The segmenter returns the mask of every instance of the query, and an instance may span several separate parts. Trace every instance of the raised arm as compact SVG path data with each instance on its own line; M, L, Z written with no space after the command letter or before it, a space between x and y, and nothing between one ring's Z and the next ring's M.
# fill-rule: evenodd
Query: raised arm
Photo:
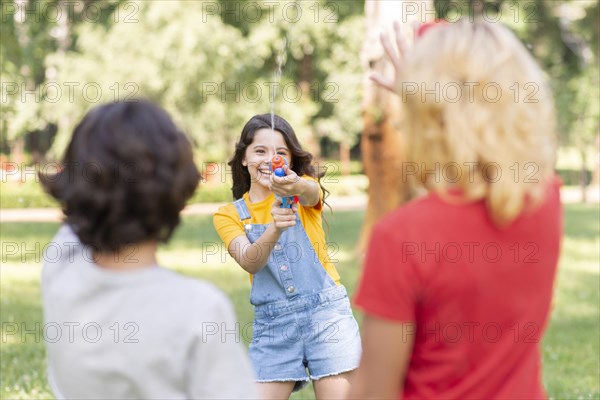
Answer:
M406 53L407 43L401 32L400 26L398 22L394 22L393 26L395 34L395 49L387 35L382 34L380 39L384 49L394 68L394 79L391 79L380 74L376 73L371 74L369 78L382 87L394 93L399 94L402 82L401 77L403 62Z

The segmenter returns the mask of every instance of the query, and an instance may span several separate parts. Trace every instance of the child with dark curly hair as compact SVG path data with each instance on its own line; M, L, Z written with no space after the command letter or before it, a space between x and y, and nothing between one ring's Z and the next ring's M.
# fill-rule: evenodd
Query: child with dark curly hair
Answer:
M222 331L236 329L235 315L230 303L223 293L208 283L184 277L160 266L156 258L158 242L167 243L180 221L180 212L197 187L199 176L188 141L162 109L146 101L105 104L90 111L75 129L62 164L63 168L55 175L41 176L44 187L63 207L65 220L46 256L42 276L42 284L49 381L57 398L97 399L158 398L256 398L252 371L242 346L233 335L222 335Z

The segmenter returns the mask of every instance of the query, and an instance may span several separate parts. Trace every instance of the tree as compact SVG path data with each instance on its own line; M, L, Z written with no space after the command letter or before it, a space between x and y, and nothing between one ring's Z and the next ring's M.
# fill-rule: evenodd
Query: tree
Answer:
M53 130L53 118L44 113L44 103L57 93L48 93L47 83L52 82L56 72L52 69L48 70L45 62L48 55L64 55L72 49L77 38L73 28L87 21L90 16L87 12L92 8L96 14L94 18L95 23L106 26L111 24L110 14L125 0L90 0L83 2L73 2L62 0L21 0L9 1L3 0L0 9L1 18L0 31L2 38L0 45L0 58L1 104L0 127L3 140L11 147L10 153L14 162L22 162L25 139L29 133ZM39 161L40 155L33 160Z
M587 174L588 150L593 147L600 133L600 113L599 72L597 46L592 46L593 41L598 45L598 3L580 2L563 3L554 10L558 17L558 25L563 45L567 48L576 59L571 68L566 71L570 76L564 81L559 81L557 94L562 118L563 136L566 142L572 145L578 150L581 162L579 183L581 190L581 197L583 202L587 202L587 193L586 188L588 184ZM589 34L594 31L582 29L579 21L588 19L588 24L592 16L596 16L596 33L595 38ZM599 150L596 148L596 157L600 157ZM595 55L593 49L597 50Z
M329 93L319 84L327 79L328 72L321 66L328 57L328 49L336 38L336 23L326 23L324 14L314 21L318 8L302 9L300 18L292 20L281 18L283 8L296 2L277 2L272 12L278 17L271 21L266 11L261 19L248 25L247 14L236 15L228 12L230 24L223 23L217 9L207 8L215 6L215 2L174 3L160 2L143 3L136 14L137 22L127 24L119 21L109 26L86 24L76 27L77 44L65 57L54 52L47 57L47 64L56 71L61 85L66 85L65 79L80 84L73 101L45 105L44 115L63 116L59 123L59 135L52 150L54 155L59 155L74 124L92 104L137 95L145 96L165 106L190 135L202 161L224 161L229 156L243 124L254 114L269 112L272 108L291 122L303 143L308 143L311 151L317 152L314 124L315 119L332 115L332 107L323 106ZM84 85L98 85L103 94L92 99L81 92ZM280 59L284 60L283 73L276 86L274 72ZM232 3L223 9L241 13L243 8ZM139 47L139 41L151 43L151 47Z
M361 148L364 168L369 180L368 203L358 247L362 249L367 243L371 229L376 220L413 196L413 189L403 175L402 152L402 144L397 131L400 106L398 97L375 85L367 78L372 71L390 76L393 72L391 65L385 57L379 38L380 33L391 34L393 21L398 21L406 37L412 37L412 22L425 22L425 15L420 14L432 9L433 5L426 2L418 3L422 6L416 8L414 13L407 14L407 3L400 1L389 2L383 1L367 0L365 4L366 22L367 30L361 58L364 72L364 78L362 112L364 127Z
M360 38L364 37L365 25L364 16L353 16L342 21L336 28L335 37L328 51L328 57L322 61L321 65L327 76L320 92L322 109L315 121L316 129L320 137L327 137L332 140L339 143L342 174L347 176L350 172L350 150L359 140L363 127L360 108L363 89L362 74L360 58L361 44Z
M73 100L45 104L45 114L66 116L59 124L59 136L55 142L54 155L60 154L76 121L91 107L98 103L120 100L129 100L139 96L145 97L162 105L169 111L199 149L202 161L217 161L223 158L237 129L245 116L240 107L244 100L240 82L244 82L245 65L256 62L255 55L242 52L244 44L238 31L223 24L218 16L202 15L202 4L197 2L189 3L148 2L140 5L135 21L128 22L120 20L108 28L97 24L87 24L77 27L78 41L75 50L63 57L55 54L48 57L47 63L58 72L60 87L67 87L71 81L76 83Z

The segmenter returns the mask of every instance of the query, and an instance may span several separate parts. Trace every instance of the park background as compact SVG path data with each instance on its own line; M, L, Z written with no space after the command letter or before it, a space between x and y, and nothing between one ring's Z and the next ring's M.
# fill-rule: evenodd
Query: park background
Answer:
M242 327L252 321L247 277L226 253L212 227L210 213L231 198L230 179L226 163L243 124L250 116L272 110L289 120L305 146L316 156L334 213L327 213L330 246L344 283L352 294L360 274L361 252L356 250L376 218L407 199L410 188L394 174L380 173L372 155L382 154L392 161L400 156L391 145L380 154L372 137L392 135L380 116L395 112L386 105L386 97L366 96L374 90L365 80L375 32L388 30L395 15L408 33L413 20L472 18L477 15L490 21L504 23L517 34L544 69L554 92L558 118L559 151L556 169L564 183L566 230L550 326L543 343L544 381L551 398L600 398L600 219L598 205L599 131L599 3L582 0L546 1L483 0L479 1L289 1L215 1L1 0L0 146L1 180L0 204L1 284L0 398L52 398L45 377L39 281L42 253L58 226L58 205L41 190L36 172L54 172L76 122L95 104L143 95L166 108L192 141L204 180L191 201L173 241L158 253L161 263L185 274L213 281L232 298ZM312 398L307 388L293 398Z

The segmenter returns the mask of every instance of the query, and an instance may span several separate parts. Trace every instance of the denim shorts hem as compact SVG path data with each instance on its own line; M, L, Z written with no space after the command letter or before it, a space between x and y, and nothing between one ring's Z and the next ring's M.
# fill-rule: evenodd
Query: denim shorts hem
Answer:
M310 378L307 376L300 378L294 378L284 379L280 378L268 379L256 379L255 382L260 383L282 382L300 381L304 381L309 382Z
M309 377L307 376L297 379L289 378L291 379L258 379L254 381L257 383L265 383L286 382L295 382L294 389L293 387L293 392L296 392L302 389L307 386L310 381Z
M310 379L313 380L319 380L327 377L339 375L348 372L356 370L358 368L358 364L357 366L350 368L330 373L319 375L310 375Z

